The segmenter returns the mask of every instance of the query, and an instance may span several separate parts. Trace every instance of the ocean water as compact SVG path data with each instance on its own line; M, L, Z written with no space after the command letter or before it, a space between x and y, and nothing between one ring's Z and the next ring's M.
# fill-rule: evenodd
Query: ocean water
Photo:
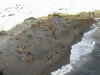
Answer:
M93 30L92 30L85 33L84 34L81 41L79 42L76 43L78 44L75 44L72 46L70 58L70 64L66 64L66 66L63 66L59 69L53 72L51 72L51 75L100 75L100 27L99 29L100 25L100 19L98 18L95 19L96 23L92 25L95 27Z

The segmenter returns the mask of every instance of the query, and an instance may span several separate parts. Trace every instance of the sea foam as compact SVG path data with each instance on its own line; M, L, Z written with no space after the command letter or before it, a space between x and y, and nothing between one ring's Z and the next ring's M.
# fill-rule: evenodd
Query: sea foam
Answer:
M93 33L95 33L97 29L96 28L83 34L82 40L76 44L72 45L71 53L70 58L70 64L66 64L66 66L63 66L59 69L58 70L51 73L53 75L65 75L66 73L66 75L71 72L74 68L73 66L82 66L81 62L82 63L86 63L85 62L84 60L86 59L87 61L88 59L87 60L86 57L83 61L82 59L84 58L81 58L85 56L90 53L91 53L94 48L95 42L93 37Z

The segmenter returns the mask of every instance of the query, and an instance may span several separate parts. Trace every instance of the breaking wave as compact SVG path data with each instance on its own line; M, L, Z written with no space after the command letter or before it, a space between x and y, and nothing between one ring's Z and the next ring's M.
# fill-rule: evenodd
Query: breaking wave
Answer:
M59 69L57 71L51 72L51 75L95 75L93 74L98 75L100 75L100 67L99 69L100 63L99 65L100 61L100 58L98 61L96 57L100 57L100 47L99 49L100 45L100 30L99 25L100 27L99 20L100 19L96 19L94 20L98 22L92 25L96 28L92 30L85 33L84 34L82 40L76 44L73 45L71 51L70 60L70 64L66 64L66 66L63 66ZM97 69L93 68L95 67L99 67ZM97 62L97 65L94 63Z

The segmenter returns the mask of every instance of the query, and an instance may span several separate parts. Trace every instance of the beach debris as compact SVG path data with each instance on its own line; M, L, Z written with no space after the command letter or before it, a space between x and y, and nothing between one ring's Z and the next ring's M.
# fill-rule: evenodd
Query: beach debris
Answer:
M44 27L40 27L40 31L41 30L47 31L46 30Z
M32 53L30 52L32 51L29 51L24 54L26 54L28 58L33 59L34 57Z
M32 64L32 61L26 61L26 63L31 64Z
M62 52L58 51L55 51L56 54L60 54Z
M28 46L30 47L34 46L32 45Z
M27 41L26 39L26 43L29 43L28 39Z
M23 61L26 59L24 58L20 59Z
M19 54L21 54L23 53L19 50L14 51Z
M56 51L51 54L60 54L62 52L58 51Z
M62 44L61 47L61 48L65 48Z
M0 58L3 58L3 56L0 56Z
M42 24L39 20L37 23L38 25Z
M51 55L47 55L47 59L50 60L54 57Z
M13 34L9 34L12 36L13 36Z
M65 51L62 49L61 49L60 48L61 52Z
M28 58L33 59L35 57L32 55L28 55L27 54Z
M6 62L3 64L7 66L9 64Z
M15 40L20 40L21 37L17 36L16 35Z
M32 25L32 27L36 26L35 27L39 25L36 23Z
M54 35L51 35L51 38L52 36L55 40L56 39L58 38Z
M27 47L25 46L17 46L20 48L17 50L23 50Z
M31 38L32 36L33 35L28 35L28 38Z

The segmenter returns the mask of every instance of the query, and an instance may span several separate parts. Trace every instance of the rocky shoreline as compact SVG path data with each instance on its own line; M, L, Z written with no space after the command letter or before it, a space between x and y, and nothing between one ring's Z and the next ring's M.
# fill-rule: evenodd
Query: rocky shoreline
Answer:
M0 72L1 70L4 74L5 75L43 75L48 75L50 72L55 70L68 63L69 63L69 59L71 47L73 44L77 43L77 41L81 40L82 34L87 31L89 30L89 26L93 23L93 19L91 19L69 20L63 19L65 18L54 16L56 17L48 17L48 19L41 19L29 18L24 21L24 22L18 25L14 28L13 29L8 31L5 35L1 35L0 40L1 40L0 47L0 56L2 56L0 59ZM3 34L5 33L0 32Z

